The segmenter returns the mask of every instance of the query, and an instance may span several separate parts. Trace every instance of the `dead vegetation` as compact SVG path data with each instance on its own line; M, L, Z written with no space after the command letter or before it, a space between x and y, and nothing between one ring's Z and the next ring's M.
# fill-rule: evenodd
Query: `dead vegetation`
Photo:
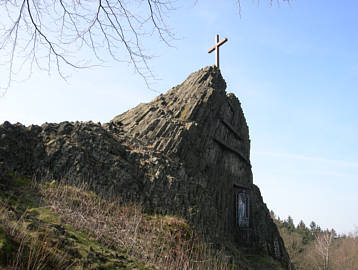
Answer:
M177 217L156 215L152 216L144 214L140 206L136 205L122 205L117 201L108 201L98 197L94 192L88 191L85 186L79 187L52 184L41 188L41 194L49 204L52 210L63 217L67 223L77 230L85 230L97 241L110 248L123 247L129 255L141 259L143 263L162 269L231 269L226 256L218 251L213 257L212 250L192 230L185 220Z
M2 200L0 208L0 264L9 269L145 269L215 269L224 270L237 268L234 262L222 251L213 249L209 244L201 239L199 235L195 233L185 220L172 216L146 215L138 205L123 205L118 202L105 200L84 186L76 187L50 182L34 185L15 177L11 177L12 184L0 185L0 196ZM5 186L8 192L2 192Z

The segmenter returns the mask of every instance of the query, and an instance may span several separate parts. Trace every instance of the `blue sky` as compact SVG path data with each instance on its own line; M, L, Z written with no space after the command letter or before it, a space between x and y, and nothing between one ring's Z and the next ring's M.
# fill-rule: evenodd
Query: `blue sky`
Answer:
M147 40L144 46L156 56L151 62L152 70L160 79L151 85L157 92L148 90L143 80L133 72L133 68L129 64L110 61L103 67L84 70L67 70L71 75L66 83L53 71L50 75L36 70L28 81L15 82L0 100L0 121L20 122L27 125L70 120L106 122L141 102L148 102L157 95L180 83L192 72L214 63L214 56L206 51L213 45L215 33L230 40L221 47L221 71L228 85L227 92L233 92L240 99L250 129L251 147L251 159L253 166L254 182L260 187L263 197L269 208L282 218L291 215L296 223L301 219L308 225L313 220L324 228L334 228L341 233L352 231L358 224L358 39L358 2L353 0L341 2L336 0L294 1L289 4L281 3L279 7L274 0L272 8L263 0L258 3L242 0L241 18L235 1L200 0L196 1L177 1L178 9L169 14L166 22L176 34L177 40L172 41L173 47L168 47L155 38ZM0 72L0 81L6 80L6 75Z

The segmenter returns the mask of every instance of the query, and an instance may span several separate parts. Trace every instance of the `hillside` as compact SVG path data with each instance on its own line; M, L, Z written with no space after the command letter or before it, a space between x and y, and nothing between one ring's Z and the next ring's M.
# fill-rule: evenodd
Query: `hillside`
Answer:
M70 186L75 190L84 183L88 192L110 204L115 202L123 208L135 206L135 213L140 213L140 220L153 222L149 227L156 228L156 219L160 216L175 223L185 224L196 238L194 242L208 247L211 253L222 252L226 265L241 265L241 268L264 269L290 268L290 260L281 237L262 198L259 188L254 185L251 168L249 130L239 100L232 94L227 94L225 81L216 67L207 67L190 75L184 82L146 104L142 104L116 117L108 123L78 122L46 123L41 126L25 126L6 122L0 126L0 178L4 191L8 190L9 177L32 179L40 193L32 195L42 198L36 208L47 209L61 209L67 202L55 196L53 201L47 194L61 192L44 189L48 180L62 187ZM101 216L94 218L91 227L102 226L106 228L116 227L116 219ZM58 213L61 226L69 225L73 231L83 228L84 224L76 228L64 216L69 210ZM71 219L76 221L90 217L95 204L90 204L85 212ZM121 239L117 244L126 250L129 243ZM149 257L155 268L155 263L146 250L140 257ZM76 204L82 205L84 197L80 194ZM17 217L27 217L28 212L19 212ZM137 236L140 227L136 224L133 234ZM116 234L108 234L107 238L117 238ZM7 209L13 208L12 204L3 206ZM143 243L143 249L147 250L147 243ZM153 239L144 235L142 239ZM156 245L154 240L149 245ZM185 243L180 238L179 243Z
M280 265L265 255L246 257L239 248L232 247L231 254L235 253L233 257L227 256L227 251L214 249L197 234L184 219L174 216L152 215L144 214L139 205L124 205L117 201L109 201L102 198L92 191L87 190L84 186L76 187L60 184L54 181L38 184L27 178L10 174L2 179L0 187L0 267L7 269L134 269L143 270L168 269L281 269Z

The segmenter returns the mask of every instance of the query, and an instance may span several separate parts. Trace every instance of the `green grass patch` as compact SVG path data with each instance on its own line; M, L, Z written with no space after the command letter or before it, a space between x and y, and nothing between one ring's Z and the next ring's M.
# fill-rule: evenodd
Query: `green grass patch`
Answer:
M9 262L12 257L16 254L18 247L18 243L15 242L12 238L8 236L4 229L3 225L0 224L0 265L2 266L6 266Z

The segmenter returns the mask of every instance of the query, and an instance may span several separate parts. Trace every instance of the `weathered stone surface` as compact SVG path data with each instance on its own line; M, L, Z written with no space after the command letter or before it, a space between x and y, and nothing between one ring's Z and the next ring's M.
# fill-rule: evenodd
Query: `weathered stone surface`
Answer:
M180 215L188 219L199 230L206 234L210 240L219 245L228 242L249 248L251 252L268 254L273 258L282 262L285 267L289 267L289 259L281 238L257 187L253 183L250 160L250 144L248 127L239 100L232 94L225 94L226 84L217 68L207 67L190 75L184 82L146 104L142 104L116 117L108 123L104 124L89 122L66 122L26 127L20 124L11 125L7 122L0 126L0 176L10 171L14 171L39 178L52 178L75 182L85 181L92 188L106 196L119 197L126 201L136 201L142 203L147 211ZM235 225L234 187L244 188L250 191L250 228L241 229Z

